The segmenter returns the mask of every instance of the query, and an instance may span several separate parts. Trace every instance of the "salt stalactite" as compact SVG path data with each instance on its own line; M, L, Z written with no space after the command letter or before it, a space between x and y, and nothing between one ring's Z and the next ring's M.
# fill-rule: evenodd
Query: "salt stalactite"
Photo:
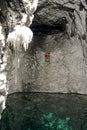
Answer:
M6 58L3 54L3 49L5 46L5 39L4 35L2 31L2 27L0 24L0 120L1 118L1 114L4 109L5 109L5 105L7 94L8 94L7 89L7 75L5 71L7 59Z
M28 50L28 45L32 40L33 34L31 30L27 27L23 25L24 26L18 25L13 29L15 30L11 33L9 33L7 41L9 45L10 44L13 45L14 49L19 50L22 45L26 51L27 48Z
M15 85L17 85L18 79L18 70L20 62L19 51L21 46L23 46L26 52L26 49L28 49L28 45L32 40L33 34L31 30L27 27L23 25L24 26L18 25L17 25L12 33L9 33L7 41L9 44L13 45L13 46L15 50L15 55L16 59L15 64Z
M28 45L32 40L33 34L31 30L30 28L29 30L29 27L31 24L34 17L33 14L36 9L38 1L39 0L29 0L31 1L27 0L23 0L24 8L25 6L26 13L22 13L22 18L18 23L18 25L14 25L16 26L14 28L12 33L11 31L8 35L7 39L7 43L13 45L14 48L18 50L19 48L20 50L20 46L23 46L25 50L28 49Z

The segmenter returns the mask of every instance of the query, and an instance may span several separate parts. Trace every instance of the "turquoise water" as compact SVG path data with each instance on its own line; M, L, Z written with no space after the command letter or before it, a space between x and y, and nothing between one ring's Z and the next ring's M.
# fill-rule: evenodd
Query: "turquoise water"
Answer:
M0 123L0 130L87 130L87 96L72 94L56 94L38 93L17 93L9 96L7 100L7 107L4 111L2 115L2 119Z

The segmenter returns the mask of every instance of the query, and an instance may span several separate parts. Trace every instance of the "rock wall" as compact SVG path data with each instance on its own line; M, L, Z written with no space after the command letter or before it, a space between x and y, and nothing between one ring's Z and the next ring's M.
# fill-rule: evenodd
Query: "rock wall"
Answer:
M9 91L9 93L18 92L55 92L72 93L76 93L87 94L87 47L86 40L87 42L86 29L86 25L87 19L86 14L87 8L87 4L86 0L39 0L38 7L35 13L35 17L33 22L31 26L31 29L34 33L34 37L27 50L25 51L23 47L21 45L20 49L15 50L13 46L10 46L14 43L8 44L7 43L8 47L7 51L9 56L7 64L7 76ZM4 8L3 15L1 15L2 23L4 32L7 38L9 32L13 32L14 30L15 25L22 25L23 23L27 26L31 24L28 19L25 23L24 18L27 16L22 14L27 10L27 5L25 9L22 3L24 2L20 0L16 1L11 1L6 0L4 4L2 4ZM3 19L4 17L5 15L5 19Z
M38 0L4 0L2 1L0 0L0 120L1 118L1 114L3 110L4 108L5 110L5 104L8 92L9 86L8 82L9 78L9 73L13 65L12 66L13 57L12 50L16 51L15 52L15 56L16 60L15 64L15 68L18 68L20 60L19 62L19 59L18 54L21 47L24 47L25 51L28 47L28 45L31 41L33 36L33 34L30 28L29 27L31 24L34 17L33 14L36 9L38 1ZM17 83L17 79L16 77L17 73L17 69L14 70L16 70L14 76L15 74L15 83ZM13 91L11 92L14 92L14 88ZM13 87L15 87L14 85Z
M29 46L28 50L25 52L22 47L16 56L14 50L12 53L12 67L9 74L8 79L9 89L9 93L20 91L27 92L55 92L72 93L76 93L87 94L87 47L86 40L87 42L86 33L86 22L87 20L86 15L87 7L87 2L84 0L51 0L39 0L39 2L37 10L35 13L35 17L32 25L31 26L32 31L33 29L34 35L33 40ZM17 56L19 57L20 61L19 65L15 67L15 62L17 62ZM15 78L17 78L17 82L15 84Z

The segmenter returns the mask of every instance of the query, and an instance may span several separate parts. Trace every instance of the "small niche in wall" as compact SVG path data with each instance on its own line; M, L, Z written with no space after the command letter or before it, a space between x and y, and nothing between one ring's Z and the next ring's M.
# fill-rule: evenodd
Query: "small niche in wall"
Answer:
M50 60L50 52L46 52L45 55L45 62L49 62Z

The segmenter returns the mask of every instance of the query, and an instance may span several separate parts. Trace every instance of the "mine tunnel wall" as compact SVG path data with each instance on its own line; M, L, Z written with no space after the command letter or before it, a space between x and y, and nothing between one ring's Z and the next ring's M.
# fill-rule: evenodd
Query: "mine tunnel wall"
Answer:
M37 10L35 14L34 20L31 26L31 30L33 31L34 35L33 39L28 48L26 52L22 47L21 47L19 51L15 51L13 47L8 46L7 51L9 52L8 65L8 72L7 76L8 82L9 93L18 92L51 92L72 93L76 93L87 94L87 59L86 61L87 56L86 52L87 48L86 41L86 2L82 1L82 0L78 2L78 0L74 1L66 0L59 1L57 0L39 0L39 2ZM9 23L8 26L9 30L12 30L11 26ZM3 25L3 28L6 25L6 21ZM17 16L19 16L19 13L17 12ZM13 26L16 24L14 22ZM18 8L19 10L19 6L18 4ZM19 63L18 61L19 58Z

